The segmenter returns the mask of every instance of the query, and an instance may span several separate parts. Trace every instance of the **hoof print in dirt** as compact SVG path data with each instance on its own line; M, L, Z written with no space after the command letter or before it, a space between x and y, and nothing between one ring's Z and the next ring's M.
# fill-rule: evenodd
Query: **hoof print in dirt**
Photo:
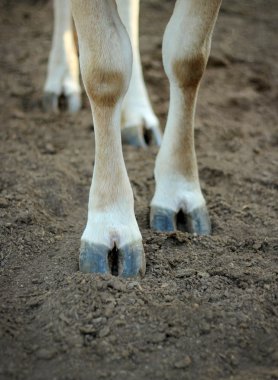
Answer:
M189 213L185 213L180 210L177 214L175 211L159 207L155 206L151 207L150 220L150 225L153 230L161 232L172 232L178 230L185 231L191 233L195 233L199 235L209 235L211 232L211 225L209 215L206 206L204 206L195 209Z
M111 274L115 276L128 277L133 277L139 275L144 276L146 267L145 260L145 256L142 242L137 242L124 246L119 249L115 246L112 250L104 245L98 244L91 244L84 241L81 246L79 261L79 267L81 272L86 273L102 273Z

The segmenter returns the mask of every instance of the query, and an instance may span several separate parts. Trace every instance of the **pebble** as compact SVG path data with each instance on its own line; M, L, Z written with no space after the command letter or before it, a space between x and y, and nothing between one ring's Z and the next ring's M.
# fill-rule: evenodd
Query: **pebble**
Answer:
M202 272L198 271L198 277L205 278L211 277L209 276L211 275L207 272Z
M203 334L207 334L209 333L211 329L209 324L205 322L203 322L200 327L200 333Z
M122 292L126 291L126 285L124 283L120 281L116 278L114 280L114 278L109 281L108 280L107 287L108 287L112 288L120 292Z
M108 320L104 317L97 317L99 318L95 318L92 320L94 324L102 324L106 322Z
M193 276L196 272L196 270L188 268L186 269L184 269L178 270L175 276L177 278L189 277Z
M0 200L0 208L7 208L9 205L8 200L5 198L1 197Z
M55 350L51 349L47 349L41 348L43 349L39 349L36 353L37 358L40 359L45 360L49 360L56 356L57 352Z
M43 280L38 278L34 278L31 280L32 284L39 284L43 283Z
M186 368L190 366L192 362L191 358L190 358L187 354L184 358L178 361L174 364L174 367L179 369Z
M159 343L165 340L166 336L166 335L167 334L158 332L153 334L152 334L149 339L152 343Z
M46 143L45 147L44 152L50 154L55 154L56 152L56 150L54 146L52 146L54 145L50 143Z
M142 290L142 288L139 283L140 282L134 281L130 282L129 282L126 287L130 290L130 289L139 288L137 289Z
M96 331L95 327L91 325L84 325L86 326L81 326L80 328L80 332L83 334L94 334Z
M102 338L108 336L110 334L110 330L109 326L106 326L102 328L99 332L99 337Z

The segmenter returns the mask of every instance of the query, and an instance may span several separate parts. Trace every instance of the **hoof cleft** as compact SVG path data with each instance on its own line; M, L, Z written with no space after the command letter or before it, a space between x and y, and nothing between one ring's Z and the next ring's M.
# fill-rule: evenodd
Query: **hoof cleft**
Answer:
M115 246L112 250L104 245L86 242L82 242L79 259L79 267L81 272L86 273L104 273L124 277L133 277L139 275L144 276L145 272L145 256L143 246L141 241L131 243L124 246L119 249Z
M156 206L151 206L150 221L150 227L156 231L165 232L172 232L177 230L177 229L200 235L207 235L211 234L211 225L209 215L205 205L190 211L192 212L184 213L182 211L176 212L175 211ZM182 214L182 220L179 220L180 214Z

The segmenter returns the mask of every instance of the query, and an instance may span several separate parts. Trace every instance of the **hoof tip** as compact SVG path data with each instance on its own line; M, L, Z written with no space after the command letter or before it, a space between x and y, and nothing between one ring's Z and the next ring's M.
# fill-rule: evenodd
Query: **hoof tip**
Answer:
M139 275L144 276L145 272L145 258L143 246L141 240L124 246L119 249L115 246L112 250L105 246L100 244L83 242L81 246L79 261L79 267L81 272L86 273L109 273L116 276L127 277L133 277Z
M156 231L165 232L172 232L178 229L184 230L190 233L195 233L199 235L207 235L211 234L211 225L209 215L205 205L191 211L186 214L182 212L183 216L181 224L178 219L180 212L176 212L168 209L156 206L151 206L150 221L150 227ZM181 228L178 227L182 224Z

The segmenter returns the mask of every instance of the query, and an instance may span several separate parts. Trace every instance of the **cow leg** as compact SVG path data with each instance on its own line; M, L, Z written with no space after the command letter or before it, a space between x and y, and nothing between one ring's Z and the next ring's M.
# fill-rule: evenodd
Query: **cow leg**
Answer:
M156 160L155 171L156 187L155 194L151 203L151 211L150 222L153 229L161 231L173 231L180 227L179 223L181 215L183 224L182 229L200 234L209 234L211 230L210 220L203 195L200 188L194 144L194 119L197 96L200 83L209 56L212 33L220 6L221 0L177 0L173 14L167 26L163 40L163 64L170 83L170 102L167 122L161 148Z
M152 141L159 146L161 142L161 134L159 126L159 122L152 108L144 81L140 57L139 46L139 0L117 0L118 11L122 21L126 28L130 38L133 52L133 65L131 78L129 87L123 103L122 116L122 139L124 143L126 143L137 146L145 146Z
M134 213L134 200L123 157L121 142L121 110L123 98L127 90L130 79L132 66L132 52L130 42L127 34L118 15L115 0L72 0L72 11L78 35L79 44L81 73L86 91L90 101L93 116L95 135L95 164L89 198L88 221L81 239L80 270L84 272L110 273L123 276L133 276L145 272L145 260L141 236Z
M68 110L71 112L77 112L81 106L81 91L79 81L79 67L77 53L74 40L71 12L68 0L54 0L54 30L52 42L52 46L49 58L48 65L47 78L44 87L43 106L48 111L59 112L59 98L62 94L66 97Z

